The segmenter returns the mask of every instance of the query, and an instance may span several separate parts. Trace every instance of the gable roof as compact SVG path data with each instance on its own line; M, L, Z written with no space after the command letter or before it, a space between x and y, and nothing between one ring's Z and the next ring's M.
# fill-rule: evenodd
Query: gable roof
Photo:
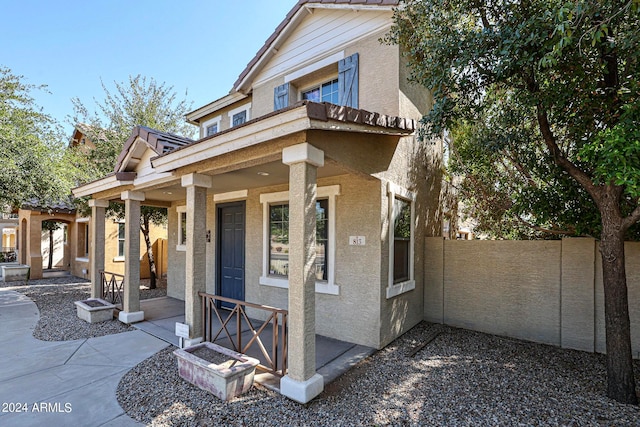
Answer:
M241 91L243 84L249 75L253 72L255 67L267 56L272 56L282 42L278 39L292 26L295 27L299 18L298 14L303 7L311 8L316 7L334 7L347 8L356 6L359 7L382 7L391 8L399 5L400 0L299 0L298 2L286 16L285 18L276 28L274 32L266 41L262 47L250 61L237 79L233 86L232 91Z
M145 126L138 125L133 130L130 137L125 143L115 165L114 172L122 172L138 164L141 155L149 148L159 155L165 154L177 148L193 143L193 140L173 134L156 130Z

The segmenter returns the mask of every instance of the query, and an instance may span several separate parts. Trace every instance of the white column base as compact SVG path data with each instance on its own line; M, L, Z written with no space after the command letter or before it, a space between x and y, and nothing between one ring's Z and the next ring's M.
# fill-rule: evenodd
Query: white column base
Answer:
M309 379L302 382L291 379L289 376L284 376L280 382L280 390L281 394L293 400L303 404L307 403L322 392L324 388L324 379L322 375L316 373L316 374Z
M203 342L203 337L195 337L193 338L181 338L181 348L185 348L193 346Z
M129 324L139 322L144 320L144 311L130 312L120 311L117 319L123 323Z

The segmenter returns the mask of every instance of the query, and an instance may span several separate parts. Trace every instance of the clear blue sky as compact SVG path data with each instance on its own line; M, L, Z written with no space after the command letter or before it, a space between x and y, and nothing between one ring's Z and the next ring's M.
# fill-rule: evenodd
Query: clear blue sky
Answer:
M73 112L71 98L78 97L89 108L94 109L93 99L103 100L100 78L112 92L115 82L127 82L129 75L142 75L173 87L181 98L185 92L194 109L227 94L237 77L298 0L83 0L0 0L0 66L11 68L12 74L23 75L26 83L47 85L50 94L39 91L33 93L36 103L64 125L69 135L72 128L64 122Z

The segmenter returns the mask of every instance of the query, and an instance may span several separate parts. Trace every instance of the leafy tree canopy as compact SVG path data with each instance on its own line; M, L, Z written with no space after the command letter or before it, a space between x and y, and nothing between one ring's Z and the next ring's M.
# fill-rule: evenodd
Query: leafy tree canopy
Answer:
M637 233L637 223L640 218L640 48L640 1L564 0L408 0L394 13L395 24L386 41L399 44L408 61L411 79L433 91L435 104L424 120L426 134L441 135L449 128L453 136L451 155L454 171L465 178L463 188L470 196L479 217L500 236L510 227L517 237L524 224L541 234L591 234L600 238L604 293L608 386L607 395L621 402L637 404L632 358L624 248L624 238Z
M185 98L179 99L172 86L157 83L154 79L138 75L129 77L127 82L115 83L115 91L110 91L105 84L101 82L106 98L102 101L94 100L97 106L96 111L90 111L79 98L73 98L74 111L73 124L84 123L88 138L95 144L95 148L85 152L88 167L85 172L84 180L89 181L98 179L112 172L119 154L135 126L142 125L161 131L192 138L195 134L195 127L184 120L184 116L192 106Z
M407 54L413 80L433 90L437 104L424 120L430 133L441 134L445 128L451 130L450 173L465 177L459 188L472 216L479 220L479 229L496 237L531 238L577 235L601 236L600 212L586 188L570 176L569 171L554 160L560 159L585 173L581 176L595 185L610 183L621 186L623 193L620 208L625 216L637 208L637 199L640 194L640 142L638 82L639 1L516 1L436 0L432 1L410 1L396 15L396 26L388 40L399 43ZM628 229L627 238L639 238L638 225Z
M59 124L36 105L31 95L34 90L45 90L45 86L37 86L23 82L25 77L12 74L11 70L0 66L0 165L0 207L16 208L28 201L37 200L41 203L61 200L67 197L73 182L73 171L65 166L65 138Z

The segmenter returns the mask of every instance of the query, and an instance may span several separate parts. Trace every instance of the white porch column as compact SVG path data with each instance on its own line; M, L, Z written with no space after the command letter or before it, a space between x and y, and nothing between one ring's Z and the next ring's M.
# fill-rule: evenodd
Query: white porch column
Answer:
M121 194L121 199L125 201L125 274L123 296L123 309L119 314L119 320L124 323L134 323L144 320L144 312L140 310L140 211L141 201L145 201L145 196L143 192L126 191Z
M289 241L288 342L288 373L281 381L281 394L301 403L307 403L323 391L324 383L323 377L316 373L315 324L315 276L314 272L316 223L317 167L324 166L324 152L307 143L303 143L283 149L283 163L290 165L289 184Z
M207 189L211 187L212 181L210 176L192 173L181 177L182 186L186 188L186 254L185 277L185 323L189 325L189 339L185 340L184 346L195 345L203 340L202 308L198 293L206 291L206 219L207 205L206 201Z
M105 215L109 202L105 200L92 199L87 202L91 209L90 235L89 237L91 242L89 255L90 259L91 295L92 298L102 298L102 281L100 273L105 267Z

